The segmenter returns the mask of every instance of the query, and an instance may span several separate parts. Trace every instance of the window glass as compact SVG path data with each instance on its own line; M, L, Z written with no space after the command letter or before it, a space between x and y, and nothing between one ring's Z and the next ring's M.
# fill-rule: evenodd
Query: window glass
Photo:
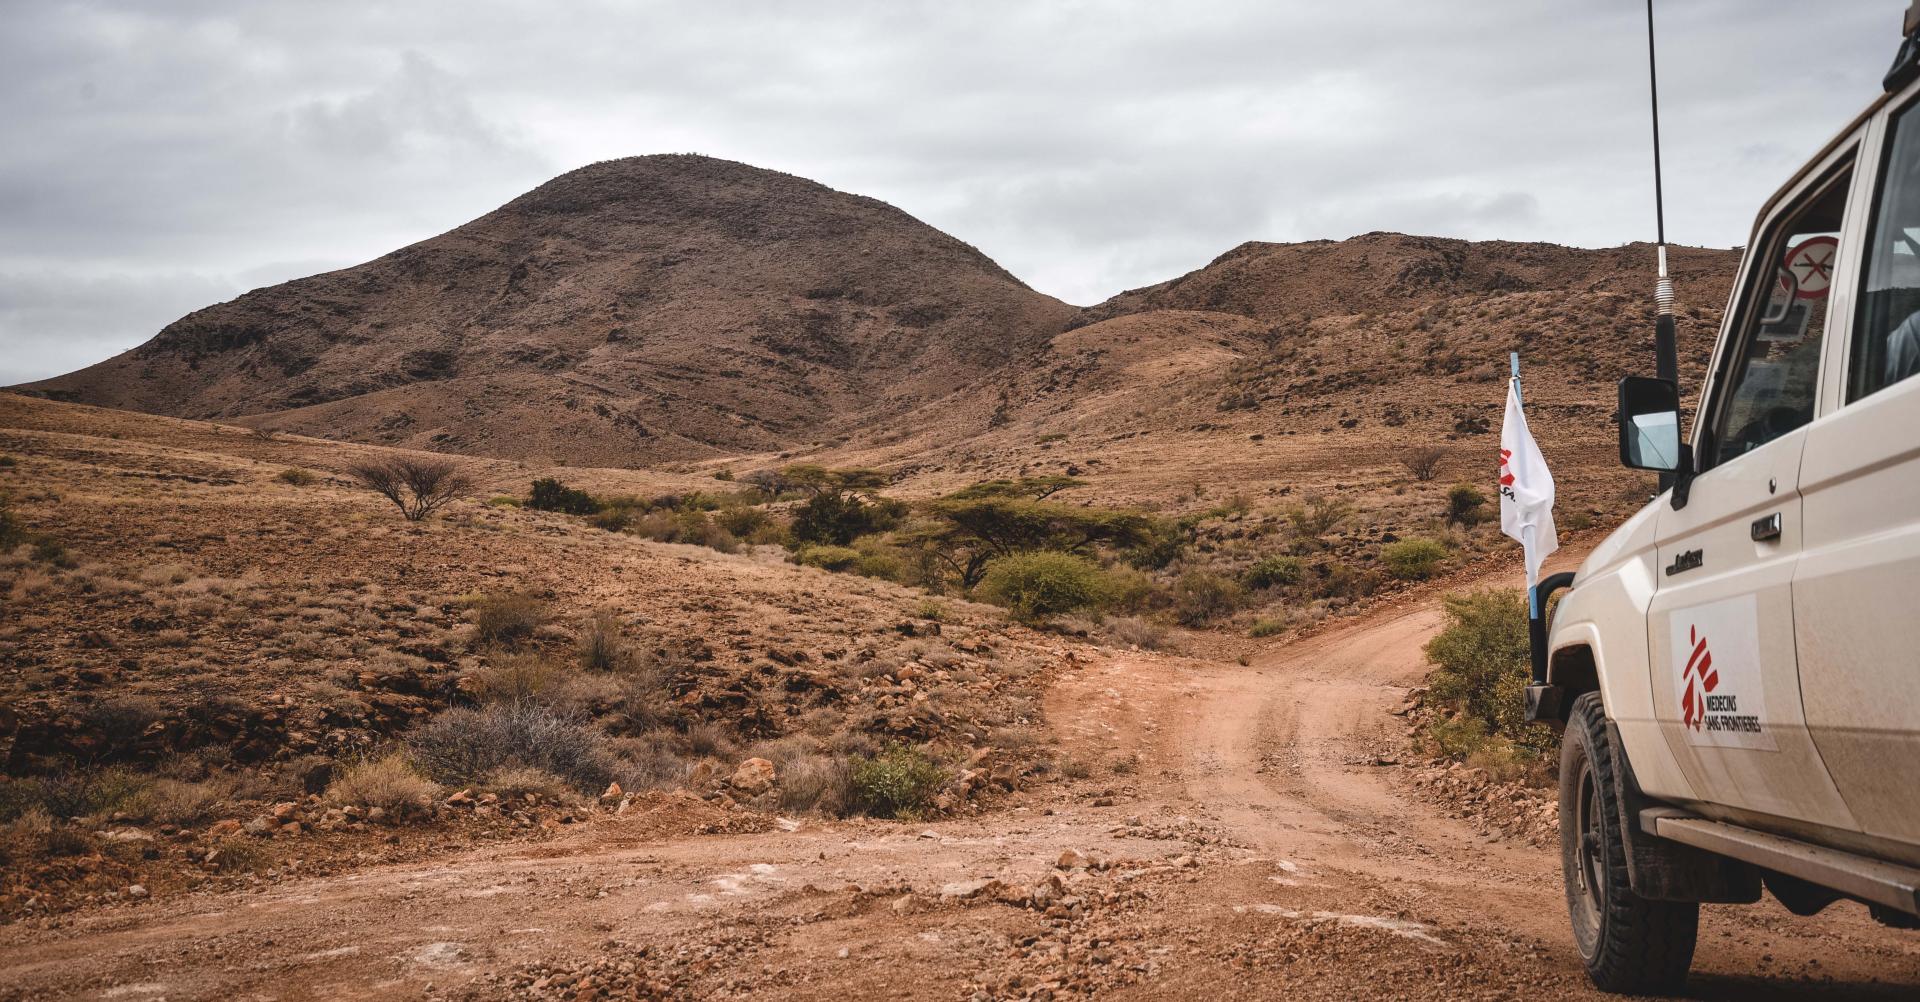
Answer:
M1920 242L1920 166L1920 120L1911 106L1895 118L1866 252L1866 268L1848 378L1850 401L1864 397L1920 372Z
M1727 362L1725 387L1704 468L1736 458L1812 421L1817 392L1820 350L1846 197L1847 174L1831 181L1779 227L1769 239L1767 252L1755 259L1771 270L1771 279L1753 293L1756 301L1743 313L1741 336Z

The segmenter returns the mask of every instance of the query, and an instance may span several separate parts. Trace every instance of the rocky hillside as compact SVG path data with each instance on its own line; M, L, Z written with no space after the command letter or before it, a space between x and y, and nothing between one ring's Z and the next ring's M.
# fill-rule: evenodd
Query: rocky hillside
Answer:
M1043 343L1072 317L1072 308L1028 288L975 249L885 204L780 173L698 156L673 155L607 161L568 173L466 225L362 265L271 287L189 314L138 348L90 368L26 387L59 399L187 417L236 418L308 434L374 443L577 464L622 465L804 446L842 426L872 423L967 384Z
M1652 247L1643 245L1597 250L1374 233L1338 242L1244 245L1196 272L1083 309L1062 333L1013 362L1005 374L928 405L911 419L863 432L819 455L820 461L896 467L936 491L987 477L1077 471L1092 478L1092 495L1111 502L1142 503L1186 496L1194 506L1202 489L1260 497L1319 492L1430 512L1433 492L1456 479L1487 478L1499 429L1509 351L1522 354L1531 423L1553 462L1565 500L1604 522L1644 503L1644 484L1617 469L1613 441L1614 384L1622 374L1652 371ZM1738 261L1736 251L1673 247L1669 255L1678 290L1681 375L1688 392L1697 390ZM1436 446L1447 453L1437 484L1407 488L1402 454Z
M1289 244L1248 242L1222 255L1203 268L1157 285L1130 291L1081 312L1074 327L1120 316L1166 309L1215 311L1268 321L1302 324L1317 317L1386 312L1431 305L1463 296L1548 291L1578 295L1612 293L1638 300L1650 299L1655 256L1651 244L1589 250L1551 244L1461 240L1376 232L1341 241L1323 240ZM1723 306L1737 256L1734 252L1673 246L1669 264L1680 303L1717 309Z

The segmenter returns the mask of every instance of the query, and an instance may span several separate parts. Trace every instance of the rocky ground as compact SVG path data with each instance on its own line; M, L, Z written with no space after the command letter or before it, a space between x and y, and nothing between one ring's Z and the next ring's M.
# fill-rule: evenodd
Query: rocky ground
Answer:
M1437 592L1510 567L1493 559L1446 582L1384 595L1352 616L1264 644L1212 633L1183 638L1178 653L1131 650L1012 625L997 611L874 581L800 568L749 548L730 554L600 532L574 519L467 501L415 527L339 476L355 446L259 439L235 429L19 402L0 421L0 454L16 510L65 552L9 557L1 638L7 753L19 773L50 749L98 755L199 790L223 776L216 801L164 821L132 809L8 837L40 840L30 856L6 846L0 998L594 999L598 998L995 999L1250 997L1553 998L1591 995L1567 937L1551 806L1543 793L1416 757L1406 711L1426 669L1420 646L1440 625ZM628 726L612 715L682 714L666 729L632 726L635 771L604 790L439 788L422 811L400 818L330 795L332 773L458 703L501 655L474 643L470 596L506 586L536 594L549 614L526 647L570 652L596 609L621 608L621 638L671 678L654 703L589 706L609 732ZM1909 998L1920 984L1920 940L1873 924L1856 905L1801 920L1771 903L1707 910L1692 992L1703 997ZM917 821L841 818L782 793L815 756L851 753L863 735L897 735L935 750L950 767L939 802ZM519 490L535 470L476 461L487 491ZM589 470L575 479L632 477L631 490L675 487L669 475ZM280 478L294 464L316 473L310 484Z
M688 788L719 804L812 810L793 782L731 782L747 760L798 778L895 744L931 748L949 768L937 808L958 813L1041 778L1057 764L1037 719L1047 676L1092 646L1013 625L997 610L868 579L793 566L777 546L726 553L605 532L573 517L486 503L494 495L523 495L535 471L507 463L469 463L481 492L418 524L344 476L345 465L378 451L291 438L262 439L235 427L104 412L0 395L0 492L37 540L0 552L0 762L44 803L57 818L0 826L0 918L41 917L93 902L415 858L479 840L525 837L584 819L609 778L635 793ZM509 804L450 804L451 786L422 803L428 817L400 818L328 795L343 770L416 732L423 722L528 673L557 672L543 698L605 732L615 764L589 789L515 788ZM480 638L475 603L497 596L522 598L533 616L511 648ZM623 667L591 673L570 668L597 615L608 615ZM685 479L601 471L574 478L602 491L685 490ZM90 820L78 829L51 821L82 814Z
M1389 760L1404 747L1404 722L1394 714L1422 673L1418 645L1439 623L1432 606L1417 600L1309 638L1279 645L1241 665L1137 652L1092 658L1061 671L1046 698L1047 717L1064 751L1103 765L1091 774L1014 793L993 813L920 824L772 816L766 830L697 834L708 819L733 814L689 794L619 814L604 810L549 837L264 884L96 905L52 921L18 924L0 956L8 997L528 998L1178 998L1206 992L1244 997L1498 998L1590 995L1567 940L1556 853L1446 816ZM1771 904L1708 910L1692 991L1702 997L1903 998L1920 982L1920 951L1910 936L1875 926L1853 905L1801 920Z

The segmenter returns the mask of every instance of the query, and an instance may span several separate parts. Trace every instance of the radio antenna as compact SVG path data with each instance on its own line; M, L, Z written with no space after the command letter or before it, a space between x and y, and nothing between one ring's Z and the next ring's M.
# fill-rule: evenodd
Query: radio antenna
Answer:
M1653 0L1647 0L1648 69L1649 73L1657 236L1657 279L1655 297L1657 309L1655 339L1655 371L1658 378L1677 383L1677 351L1673 311L1674 293L1668 270L1666 239L1665 235L1658 107L1657 66L1655 44ZM1659 486L1662 491L1676 487L1677 478L1673 472L1661 472Z
M1655 345L1656 360L1656 374L1660 379L1677 380L1677 365L1673 313L1674 294L1668 271L1667 248L1664 225L1663 185L1662 178L1653 0L1647 0L1647 32L1657 236L1657 276L1656 293L1657 321Z

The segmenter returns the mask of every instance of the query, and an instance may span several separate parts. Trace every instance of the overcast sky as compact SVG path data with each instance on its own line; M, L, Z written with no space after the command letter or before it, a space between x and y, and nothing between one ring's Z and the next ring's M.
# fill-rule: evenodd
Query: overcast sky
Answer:
M782 170L887 201L979 247L1036 288L1080 305L1191 270L1242 241L1340 238L1372 230L1603 246L1652 237L1643 6L1635 0L1116 2L492 2L51 2L0 0L0 385L67 371L140 343L181 314L261 285L356 263L464 223L560 172L603 158L694 151ZM1873 96L1896 48L1902 0L1658 0L1670 239L1719 247L1743 243L1758 203Z

